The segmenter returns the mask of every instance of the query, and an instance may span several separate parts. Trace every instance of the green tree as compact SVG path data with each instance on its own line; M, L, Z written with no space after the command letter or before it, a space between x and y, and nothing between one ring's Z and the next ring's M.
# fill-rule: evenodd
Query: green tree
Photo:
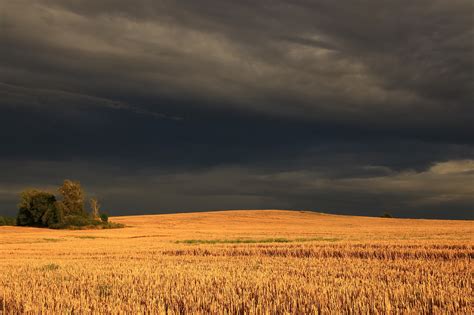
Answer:
M84 192L79 182L69 180L65 180L62 186L58 190L62 196L62 200L58 206L63 210L65 216L74 215L82 216L86 217L87 213L84 206Z
M20 202L18 206L19 210L17 218L17 224L21 226L46 226L61 217L56 208L56 199L54 195L50 193L33 189L34 190L27 190L21 193Z
M50 207L45 213L42 218L42 220L43 224L49 227L53 226L54 225L60 224L64 222L64 217L63 210L60 206L58 202L55 202L54 206Z

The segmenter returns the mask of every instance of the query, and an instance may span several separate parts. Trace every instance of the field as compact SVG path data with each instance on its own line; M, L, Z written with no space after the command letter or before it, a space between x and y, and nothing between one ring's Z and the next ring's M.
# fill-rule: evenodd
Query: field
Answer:
M471 221L416 220L341 216L299 211L266 210L262 211L232 211L144 216L114 217L112 221L127 225L125 229L75 231L12 227L0 227L0 314L31 313L168 313L262 314L409 313L469 314L474 308L472 286L474 225Z

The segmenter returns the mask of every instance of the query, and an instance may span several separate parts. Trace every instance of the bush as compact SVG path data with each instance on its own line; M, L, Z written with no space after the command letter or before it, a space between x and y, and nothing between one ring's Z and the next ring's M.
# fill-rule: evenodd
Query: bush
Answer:
M15 226L16 224L16 218L12 217L2 216L0 216L0 226Z
M89 219L89 218L81 216L75 215L65 216L63 223L68 226L83 226L94 225L97 221Z
M393 218L393 217L389 212L385 211L382 216L384 218Z
M102 213L101 215L100 213L100 218L102 221L103 222L108 222L108 215L104 213Z
M80 216L72 215L74 216L65 216L63 222L59 224L54 224L48 227L55 229L90 229L88 228L97 229L104 229L121 228L125 225L117 223L100 221L94 219Z

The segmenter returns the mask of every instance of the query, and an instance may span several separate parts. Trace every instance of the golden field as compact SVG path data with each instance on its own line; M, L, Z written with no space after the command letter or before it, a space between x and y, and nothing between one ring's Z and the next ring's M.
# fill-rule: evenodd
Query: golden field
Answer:
M409 313L468 314L473 312L474 304L472 288L474 223L469 221L417 220L341 216L299 211L265 210L244 210L198 213L119 217L112 217L112 221L126 224L127 228L110 230L54 230L19 227L0 227L0 314L33 313L69 313L236 314L348 314Z

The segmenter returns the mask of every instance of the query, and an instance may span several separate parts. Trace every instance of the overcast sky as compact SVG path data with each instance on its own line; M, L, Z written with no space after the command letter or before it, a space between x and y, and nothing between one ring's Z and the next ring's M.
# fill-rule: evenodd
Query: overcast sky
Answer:
M0 214L15 215L19 192L27 186L53 190L66 178L80 180L89 195L99 197L105 210L113 215L233 209L305 209L340 214L381 215L385 210L399 217L474 219L474 8L472 0L374 0L336 1L332 0L252 1L201 0L195 1L122 0L19 0L0 1Z

